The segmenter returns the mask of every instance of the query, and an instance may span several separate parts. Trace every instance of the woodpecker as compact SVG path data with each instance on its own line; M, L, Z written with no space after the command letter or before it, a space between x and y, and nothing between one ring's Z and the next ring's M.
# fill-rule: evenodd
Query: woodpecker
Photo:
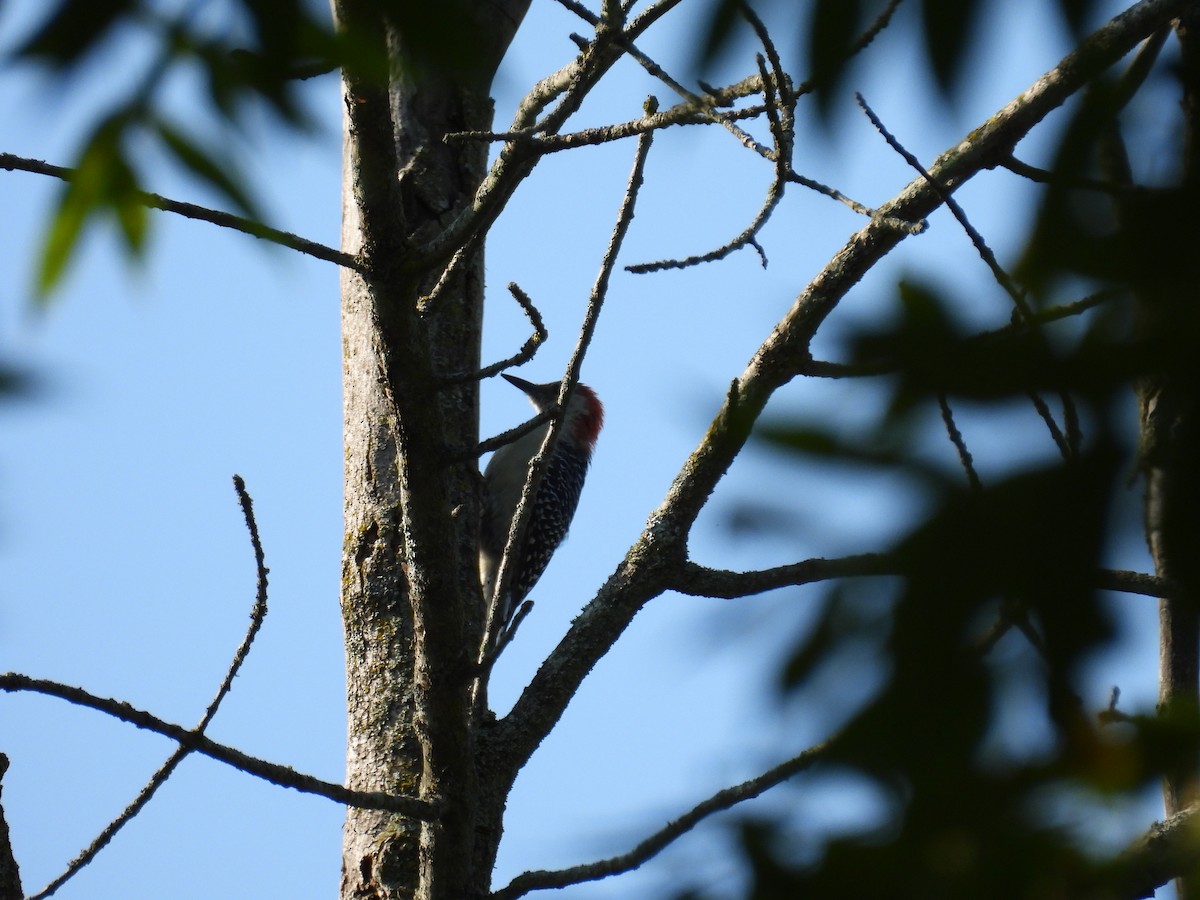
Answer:
M603 408L593 389L579 383L567 405L558 438L538 486L522 544L514 549L508 595L498 599L499 635L542 574L554 552L565 537L578 504L592 452L603 421ZM480 572L486 601L492 602L508 536L532 461L552 424L548 423L497 450L485 469L480 548ZM558 398L560 383L535 384L504 373L503 378L525 393L539 413L554 406Z

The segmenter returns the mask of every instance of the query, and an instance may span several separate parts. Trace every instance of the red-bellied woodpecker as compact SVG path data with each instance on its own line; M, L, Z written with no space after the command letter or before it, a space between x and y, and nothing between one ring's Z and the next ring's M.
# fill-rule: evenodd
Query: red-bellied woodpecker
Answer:
M579 500L593 449L603 421L603 408L595 392L581 383L575 390L565 410L561 428L532 502L533 506L522 544L514 549L507 596L499 599L496 615L501 627L506 625L544 571L552 555L566 535ZM496 451L485 470L480 547L480 569L485 599L492 601L507 539L523 490L530 464L551 426L549 422ZM555 406L561 383L535 384L504 373L504 378L524 392L539 412Z

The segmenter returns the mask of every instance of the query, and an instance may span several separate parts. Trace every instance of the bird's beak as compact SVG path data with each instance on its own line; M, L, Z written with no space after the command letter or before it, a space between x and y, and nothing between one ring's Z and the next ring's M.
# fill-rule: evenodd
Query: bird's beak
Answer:
M541 386L507 373L501 373L503 378L526 394L533 397Z

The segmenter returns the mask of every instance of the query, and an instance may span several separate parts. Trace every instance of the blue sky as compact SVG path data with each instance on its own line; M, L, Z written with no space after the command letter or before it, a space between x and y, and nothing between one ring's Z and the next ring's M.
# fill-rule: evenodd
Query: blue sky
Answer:
M209 732L214 738L337 782L344 772L344 703L338 587L341 534L341 429L337 278L335 267L204 224L156 213L149 254L131 266L111 234L94 230L48 309L32 302L33 260L59 184L35 175L1 172L0 352L38 376L40 393L4 407L0 463L0 668L78 684L189 726L201 716L245 628L254 592L253 561L229 478L241 473L254 499L271 573L271 611L250 659ZM823 736L872 674L849 671L814 710L780 709L768 692L779 654L807 618L817 591L787 591L733 602L665 596L651 603L596 671L514 788L496 884L528 868L554 868L617 853L717 789L753 775ZM629 545L704 431L727 386L799 291L861 222L833 201L794 189L762 236L768 269L749 250L699 270L615 278L583 375L607 403L607 421L572 534L534 593L538 605L495 673L492 702L505 709ZM182 899L273 892L301 899L333 896L339 878L341 809L329 801L282 790L194 756L96 862L59 893L62 898L161 895ZM1061 31L1037 0L1021 0L988 26L972 91L953 109L930 92L902 21L876 48L879 64L858 69L837 104L837 140L828 139L805 108L796 168L874 206L896 193L912 176L855 108L849 91L861 90L892 132L927 161L1049 69L1062 54ZM529 330L503 286L517 281L545 314L552 340L521 373L537 381L557 378L570 353L633 158L630 143L549 156L506 210L489 242L485 362L511 354ZM0 749L12 759L3 798L27 892L44 885L130 800L172 747L164 740L43 697L0 696ZM904 522L913 501L891 481L790 465L751 449L719 487L691 540L692 556L704 563L742 569L879 547ZM705 251L740 231L759 207L771 170L720 130L675 129L657 139L622 264ZM335 246L340 228L340 102L334 77L303 88L318 128L298 136L261 115L244 138L215 134L240 159L273 224ZM6 69L0 100L0 151L69 164L83 123L145 58L134 41L64 88L26 69ZM916 273L963 296L963 317L981 324L1007 321L1007 302L948 215L936 214L927 235L909 241L845 300L816 351L836 358L838 330L882 314L900 272ZM506 124L520 95L575 52L566 35L585 27L551 0L536 0L496 82L497 125ZM632 877L569 890L570 898L653 897L680 874L736 889L738 872L720 857L720 829L707 826ZM1153 603L1125 597L1133 640L1097 665L1086 701L1099 707L1118 682L1130 708L1154 702ZM968 185L958 197L1003 261L1019 248L1033 195L1001 173ZM806 782L765 802L792 804L810 831L849 827L870 813L872 798L855 784ZM876 402L861 385L805 381L783 390L771 410L867 422ZM622 64L580 115L576 128L638 116L646 93L670 96L638 69ZM972 449L991 471L1053 451L1028 411L984 420L964 414L963 429L1025 429L1029 436L990 458L985 441ZM787 504L799 527L785 536L743 536L729 522L737 503L765 499ZM522 395L498 381L484 386L484 434L497 433L529 415ZM690 53L689 3L643 49L677 72ZM148 152L142 159L148 187L179 200L218 201ZM172 113L199 130L208 127L186 76L164 86ZM21 0L0 7L0 46L8 47L42 4ZM1114 565L1146 568L1138 543L1113 546ZM723 66L731 78L753 71L752 49L743 46ZM1035 134L1022 149L1032 161L1046 142ZM1114 816L1124 835L1140 820Z

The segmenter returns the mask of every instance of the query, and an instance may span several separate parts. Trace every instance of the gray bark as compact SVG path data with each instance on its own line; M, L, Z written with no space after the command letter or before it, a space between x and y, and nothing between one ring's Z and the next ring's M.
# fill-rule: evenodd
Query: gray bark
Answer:
M491 127L490 80L528 2L452 2L436 15L385 14L368 0L333 0L334 19L364 47L364 59L387 59L387 85L366 71L344 70L345 126L343 248L361 261L359 271L343 270L342 287L344 375L345 503L342 604L346 648L348 721L347 785L419 796L442 805L438 821L424 824L371 810L348 810L343 839L342 898L459 898L485 892L490 874L472 865L476 831L499 838L498 822L483 828L477 820L474 740L470 717L470 685L484 617L476 562L477 502L478 383L456 377L478 370L483 294L482 252L472 251L431 301L424 301L451 260L422 252L470 201L486 170L486 146L469 142L449 145L441 137L447 132Z

